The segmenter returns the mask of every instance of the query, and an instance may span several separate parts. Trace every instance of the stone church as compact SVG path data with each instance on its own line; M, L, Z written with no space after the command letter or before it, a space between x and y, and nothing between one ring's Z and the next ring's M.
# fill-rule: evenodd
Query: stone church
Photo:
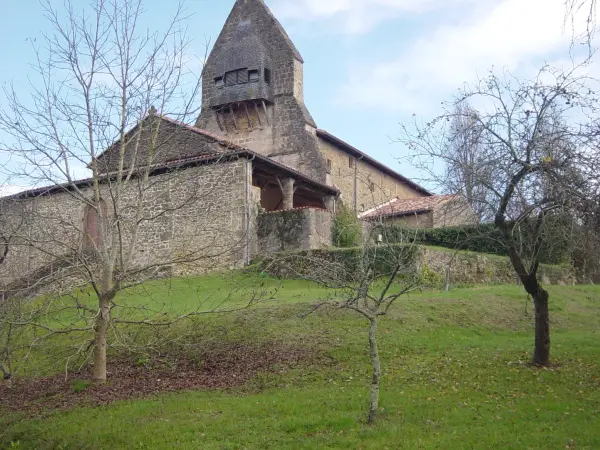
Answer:
M222 137L227 140L256 152L297 171L314 180L339 190L341 200L348 206L358 211L364 210L395 197L408 198L431 196L429 192L355 148L317 126L304 102L303 58L283 28L262 0L238 0L235 5L209 57L203 73L202 112L196 123L196 127Z
M449 221L436 208L449 202L446 197L439 199L427 190L339 138L318 127L303 100L303 57L263 0L237 0L203 69L202 111L194 125L180 123L152 110L143 124L130 131L129 135L142 134L140 142L148 142L143 126L160 123L163 146L159 157L153 161L150 172L153 182L143 203L144 211L155 215L156 221L148 220L135 235L139 242L132 256L132 264L152 265L153 261L173 261L168 275L181 276L208 270L205 264L201 267L184 263L191 248L214 255L210 267L239 267L247 264L259 253L298 248L313 249L331 245L331 216L342 203L367 220L384 217L420 226L437 226L461 223L465 218ZM83 193L92 188L90 180L82 180L73 184L33 190L1 199L3 211L23 211L28 233L51 246L53 251L36 249L28 245L14 246L0 266L0 275L5 284L22 278L25 274L46 273L64 255L70 255L73 250L97 241L102 233L95 217L70 195L74 188ZM106 174L114 173L118 165L119 147L115 144L96 160ZM290 237L283 238L273 226L278 214L295 215ZM125 164L132 167L144 166L148 154L141 151L127 152ZM414 217L435 217L437 221L407 220ZM43 234L60 235L62 239L41 239ZM102 205L102 211L112 209L106 194L107 205Z

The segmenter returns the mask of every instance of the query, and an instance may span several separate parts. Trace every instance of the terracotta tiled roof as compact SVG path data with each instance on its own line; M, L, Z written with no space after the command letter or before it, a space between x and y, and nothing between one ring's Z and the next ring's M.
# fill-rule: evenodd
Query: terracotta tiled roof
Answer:
M435 195L435 196L415 198L405 199L395 198L389 201L359 215L359 218L365 220L383 217L389 217L404 216L412 214L423 213L431 211L449 201L458 197L455 195Z
M297 180L301 180L308 185L330 195L339 195L339 189L326 185L307 176L288 166L206 131L161 115L157 115L161 120L188 131L204 137L209 141L214 142L224 148L214 147L200 152L167 159L158 162L150 167L151 174L188 165L212 162L216 162L230 158L244 157L252 160L259 161L273 169L277 169L293 177ZM11 195L0 197L3 201L31 197L51 195L61 192L68 191L76 187L85 187L93 184L94 178L86 178L32 189ZM98 179L102 182L114 178L117 171L100 174Z

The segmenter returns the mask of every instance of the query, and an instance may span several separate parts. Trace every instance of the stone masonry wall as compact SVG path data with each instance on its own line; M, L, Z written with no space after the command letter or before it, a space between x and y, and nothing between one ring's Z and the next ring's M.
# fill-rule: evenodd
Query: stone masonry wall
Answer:
M139 202L139 180L134 178L126 188L119 207L122 242L126 249L131 240L135 229L134 223L139 221L136 243L128 268L133 269L156 264L173 263L163 269L163 275L183 276L212 270L242 266L249 257L246 253L250 241L246 232L253 213L248 208L247 197L251 195L246 182L252 163L244 159L235 161L189 168L181 171L154 176L143 193L143 200ZM1 202L2 215L11 225L14 236L7 259L0 267L0 282L5 286L37 272L42 273L58 259L67 258L81 251L84 239L85 204L70 193L61 192L53 195L15 201L5 200ZM102 185L102 197L107 203L107 237L113 246L119 244L113 206L107 185ZM91 188L83 188L82 193L89 198L93 197Z
M433 222L430 228L438 228L459 226L463 226L469 224L474 224L478 223L478 219L469 203L464 199L460 198L460 199L449 201L435 208L433 212Z
M341 199L346 206L356 209L358 213L365 211L386 202L395 197L406 198L423 197L420 193L393 177L384 173L366 162L358 159L321 138L319 142L320 149L325 159L331 161L331 168L328 175L328 184L335 186L341 191ZM352 159L352 167L349 165Z
M392 224L412 228L433 228L434 220L434 212L428 212L417 214L413 214L405 216L397 217L393 217L385 220L385 224Z
M512 267L508 258L471 252L455 252L450 250L419 246L419 263L422 271L435 274L441 284L445 278L446 270L450 267L450 284L519 284L519 281ZM542 283L549 285L553 284L568 285L576 283L573 271L569 268L557 266L541 265L540 272Z
M423 285L433 289L442 289L445 284L446 269L450 266L450 286L467 285L520 284L507 258L490 255L463 252L457 253L440 249L422 246L417 246L413 266L416 272L420 274ZM278 254L275 250L263 254L264 258L258 260L261 264L261 268L274 276L293 278L305 276L312 277L316 274L322 278L324 268L331 267L332 263L338 264L344 267L344 271L335 272L336 276L345 272L351 274L363 256L362 248L334 249L308 251L303 250ZM565 285L574 284L576 279L573 270L567 267L541 265L540 272L543 283L547 285Z
M9 203L5 200L0 199L2 215L5 222L3 227L4 233L10 236L9 252L5 262L0 265L0 283L5 286L30 274L39 271L61 257L69 259L73 253L81 248L83 240L82 229L85 211L84 206L66 192L54 196L13 201ZM32 241L36 245L29 245Z
M282 251L301 250L314 250L330 247L332 242L331 232L332 222L332 216L328 211L308 208L266 213L260 214L258 218L258 255L266 255Z

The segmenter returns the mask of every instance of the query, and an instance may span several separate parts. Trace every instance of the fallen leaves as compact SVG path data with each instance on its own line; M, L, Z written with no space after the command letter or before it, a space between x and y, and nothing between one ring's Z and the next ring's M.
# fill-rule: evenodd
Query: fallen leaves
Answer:
M5 408L32 416L45 411L70 409L76 406L94 406L107 404L119 400L151 396L163 392L173 392L198 389L219 389L235 387L245 383L258 372L265 371L280 370L293 367L316 358L314 351L304 347L294 347L287 344L270 342L260 345L245 343L221 344L218 349L207 350L201 355L195 355L194 359L183 357L170 357L168 363L153 369L134 364L130 361L114 359L109 366L109 381L105 384L91 384L84 391L76 392L71 385L74 379L91 379L91 370L87 368L80 372L70 374L66 380L64 374L35 379L15 379L11 386L0 383L0 409ZM202 360L203 364L199 368L198 357Z

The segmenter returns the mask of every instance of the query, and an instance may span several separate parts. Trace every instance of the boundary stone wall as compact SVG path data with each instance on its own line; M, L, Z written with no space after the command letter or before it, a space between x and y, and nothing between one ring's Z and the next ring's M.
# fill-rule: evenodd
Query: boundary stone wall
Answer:
M445 280L447 268L450 269L450 284L516 284L520 283L508 258L500 256L471 252L456 252L451 250L420 246L418 263L422 269L438 275L441 280ZM540 275L542 283L548 285L570 285L576 283L576 278L572 268L565 266L546 265L542 264L540 268Z
M454 252L450 250L418 246L413 264L422 276L425 283L433 287L442 287L445 283L447 267L450 267L450 285L469 285L520 284L507 257L466 252ZM329 249L282 252L278 255L273 252L257 262L259 267L274 276L292 278L309 276L316 271L320 271L329 264L343 264L349 274L361 256L364 249L358 247L345 249ZM548 285L571 285L576 283L576 278L572 268L563 266L541 265L540 272L542 283Z
M325 248L331 246L332 240L331 234L332 222L332 216L330 212L324 210L311 208L301 208L292 210L263 213L258 216L258 226L257 230L258 240L258 255L266 255L283 251L302 250L312 250Z

